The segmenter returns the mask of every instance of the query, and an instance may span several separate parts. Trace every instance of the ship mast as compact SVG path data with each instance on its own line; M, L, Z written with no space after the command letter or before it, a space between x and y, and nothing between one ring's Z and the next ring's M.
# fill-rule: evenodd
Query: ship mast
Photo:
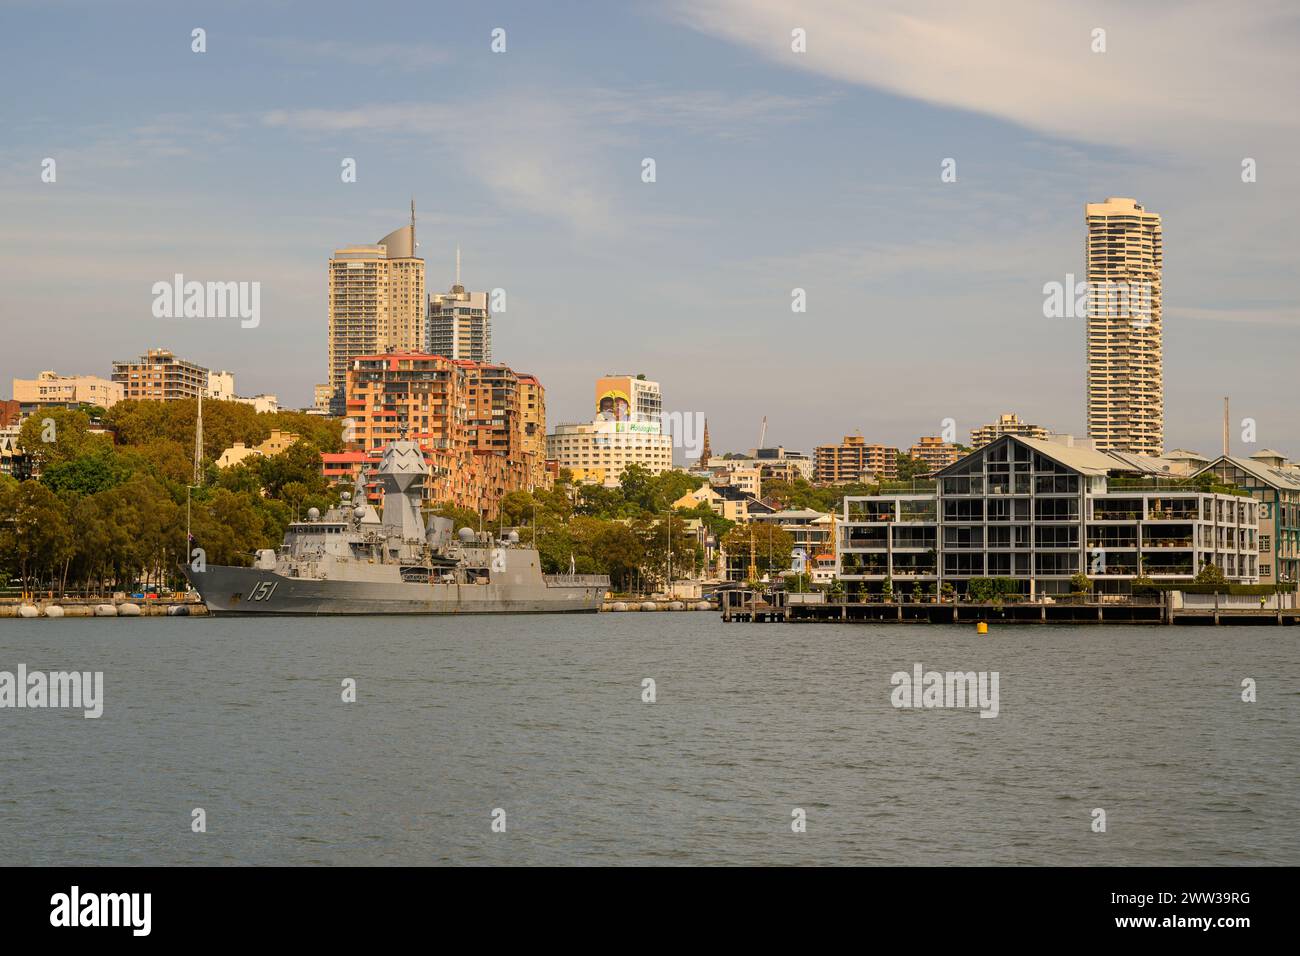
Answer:
M193 469L193 485L197 487L201 484L202 476L203 433L202 412L202 404L203 392L201 388L198 394Z

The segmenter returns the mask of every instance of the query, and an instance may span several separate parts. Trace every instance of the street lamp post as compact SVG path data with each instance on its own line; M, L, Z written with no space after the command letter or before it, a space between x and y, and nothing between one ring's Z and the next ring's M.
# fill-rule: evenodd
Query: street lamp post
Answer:
M668 584L668 598L671 602L673 596L672 563L672 552L671 529L672 512L670 510L667 515L667 541L668 545L667 554Z

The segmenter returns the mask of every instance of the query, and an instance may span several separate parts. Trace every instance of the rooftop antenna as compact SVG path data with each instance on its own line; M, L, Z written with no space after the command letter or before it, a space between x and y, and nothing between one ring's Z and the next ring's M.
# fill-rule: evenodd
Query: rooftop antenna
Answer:
M416 223L415 204L413 196L410 203L411 220L410 224L411 228L412 256L414 256L418 244L416 240L416 231L415 227Z
M459 287L461 284L461 250L458 243L456 250L455 285Z

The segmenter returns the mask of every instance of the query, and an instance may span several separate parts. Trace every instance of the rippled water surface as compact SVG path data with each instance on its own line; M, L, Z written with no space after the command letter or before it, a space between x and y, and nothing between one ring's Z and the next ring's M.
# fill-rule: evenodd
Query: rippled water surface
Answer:
M68 711L0 709L0 860L8 864L579 864L978 864L1299 864L1300 855L1300 628L997 627L985 638L966 626L724 624L712 613L487 618L0 620L0 670L103 670L107 704L98 721ZM890 705L890 675L920 662L928 670L999 671L1000 715L982 720L975 710L897 710ZM1258 703L1240 701L1242 679L1258 681ZM357 680L357 703L341 702L342 679ZM191 810L206 810L207 833L191 833ZM1107 833L1091 832L1093 807L1107 811ZM791 832L793 808L807 811L807 833ZM642 679L656 681L657 703L642 703ZM491 832L493 809L506 810L506 833Z

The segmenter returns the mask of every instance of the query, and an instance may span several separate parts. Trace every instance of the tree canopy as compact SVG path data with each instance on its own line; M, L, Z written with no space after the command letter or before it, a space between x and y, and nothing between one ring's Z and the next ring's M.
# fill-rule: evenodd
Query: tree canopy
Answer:
M19 443L38 465L39 480L0 482L0 513L10 518L0 524L0 584L15 579L24 589L91 592L179 582L178 565L190 550L185 539L187 507L195 545L203 548L212 564L248 564L256 549L278 546L289 522L310 507L329 508L338 497L321 473L321 450L341 448L341 423L299 413L260 414L244 403L204 401L204 479L193 487L193 438L198 402L120 402L110 410L50 408L28 418L20 428ZM255 457L225 471L215 466L215 457L236 441L259 445L276 429L297 433L303 439L276 456Z

